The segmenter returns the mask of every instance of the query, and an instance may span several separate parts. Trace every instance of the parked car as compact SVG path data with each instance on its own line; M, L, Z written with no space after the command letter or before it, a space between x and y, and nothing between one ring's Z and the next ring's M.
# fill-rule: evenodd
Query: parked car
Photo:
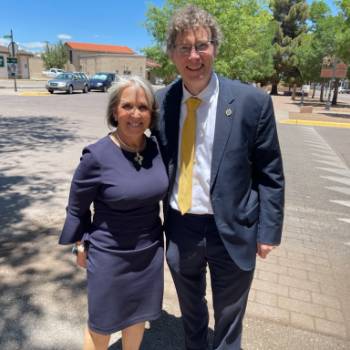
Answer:
M66 72L62 69L56 68L50 68L50 69L43 71L42 70L42 74L47 76L48 77L55 77L60 74Z
M84 92L82 93L87 93L89 90L88 82L79 75L74 73L63 73L58 75L55 79L47 81L46 88L51 94L56 90L61 91L65 91L70 94L72 94L74 90L81 90Z
M350 89L344 88L345 87L340 87L339 86L338 91L339 94L350 93Z
M88 86L89 89L90 81L90 80L87 74L83 72L73 72L73 74L75 74L81 77L81 79L83 79L86 83Z
M89 89L92 90L97 90L105 92L107 91L115 80L117 76L113 73L108 73L100 72L91 77L89 81Z

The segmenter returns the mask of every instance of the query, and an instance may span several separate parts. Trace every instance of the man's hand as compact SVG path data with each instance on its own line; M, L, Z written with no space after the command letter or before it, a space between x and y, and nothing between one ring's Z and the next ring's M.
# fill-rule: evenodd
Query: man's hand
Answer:
M77 252L76 261L77 265L82 268L86 268L87 264L87 255L86 251L79 251Z
M262 258L265 259L270 252L275 248L276 248L276 246L267 244L259 243L257 243L257 255Z

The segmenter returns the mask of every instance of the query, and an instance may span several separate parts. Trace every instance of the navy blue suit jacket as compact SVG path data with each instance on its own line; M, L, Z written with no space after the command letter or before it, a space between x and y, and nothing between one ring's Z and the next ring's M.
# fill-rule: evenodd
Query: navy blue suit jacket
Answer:
M284 179L281 155L276 129L276 125L271 97L262 91L246 84L219 77L219 92L211 169L210 198L218 231L229 254L235 263L243 270L250 270L255 267L257 242L278 245L281 240L283 220L284 194ZM164 161L168 172L170 182L169 195L172 190L177 170L179 122L182 93L182 80L178 80L158 92L156 96L159 107L159 116L156 131ZM165 203L165 219L168 203Z

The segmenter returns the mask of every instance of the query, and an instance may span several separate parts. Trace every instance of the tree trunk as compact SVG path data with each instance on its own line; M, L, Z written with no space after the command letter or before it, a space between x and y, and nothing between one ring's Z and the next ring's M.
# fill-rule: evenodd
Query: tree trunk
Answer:
M296 84L293 84L292 97L290 98L294 101L296 98Z
M275 83L272 83L272 85L270 95L278 95L277 83L273 82Z
M334 83L334 90L333 94L332 103L331 103L334 107L337 103L338 92L339 86L339 79L336 79Z
M313 88L312 99L316 98L315 97L316 85L316 83L313 84Z
M323 95L324 97L324 83L321 84L320 97L320 102L324 102Z

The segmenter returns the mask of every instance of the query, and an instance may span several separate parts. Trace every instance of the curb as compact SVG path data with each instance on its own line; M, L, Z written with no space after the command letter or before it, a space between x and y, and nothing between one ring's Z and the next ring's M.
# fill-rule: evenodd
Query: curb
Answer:
M314 120L314 121L309 120L297 119L287 119L283 120L279 121L280 124L293 125L313 126L333 127L342 128L350 128L350 123L334 122L330 122Z
M19 96L50 96L51 94L49 92L39 91L23 91L19 93Z

